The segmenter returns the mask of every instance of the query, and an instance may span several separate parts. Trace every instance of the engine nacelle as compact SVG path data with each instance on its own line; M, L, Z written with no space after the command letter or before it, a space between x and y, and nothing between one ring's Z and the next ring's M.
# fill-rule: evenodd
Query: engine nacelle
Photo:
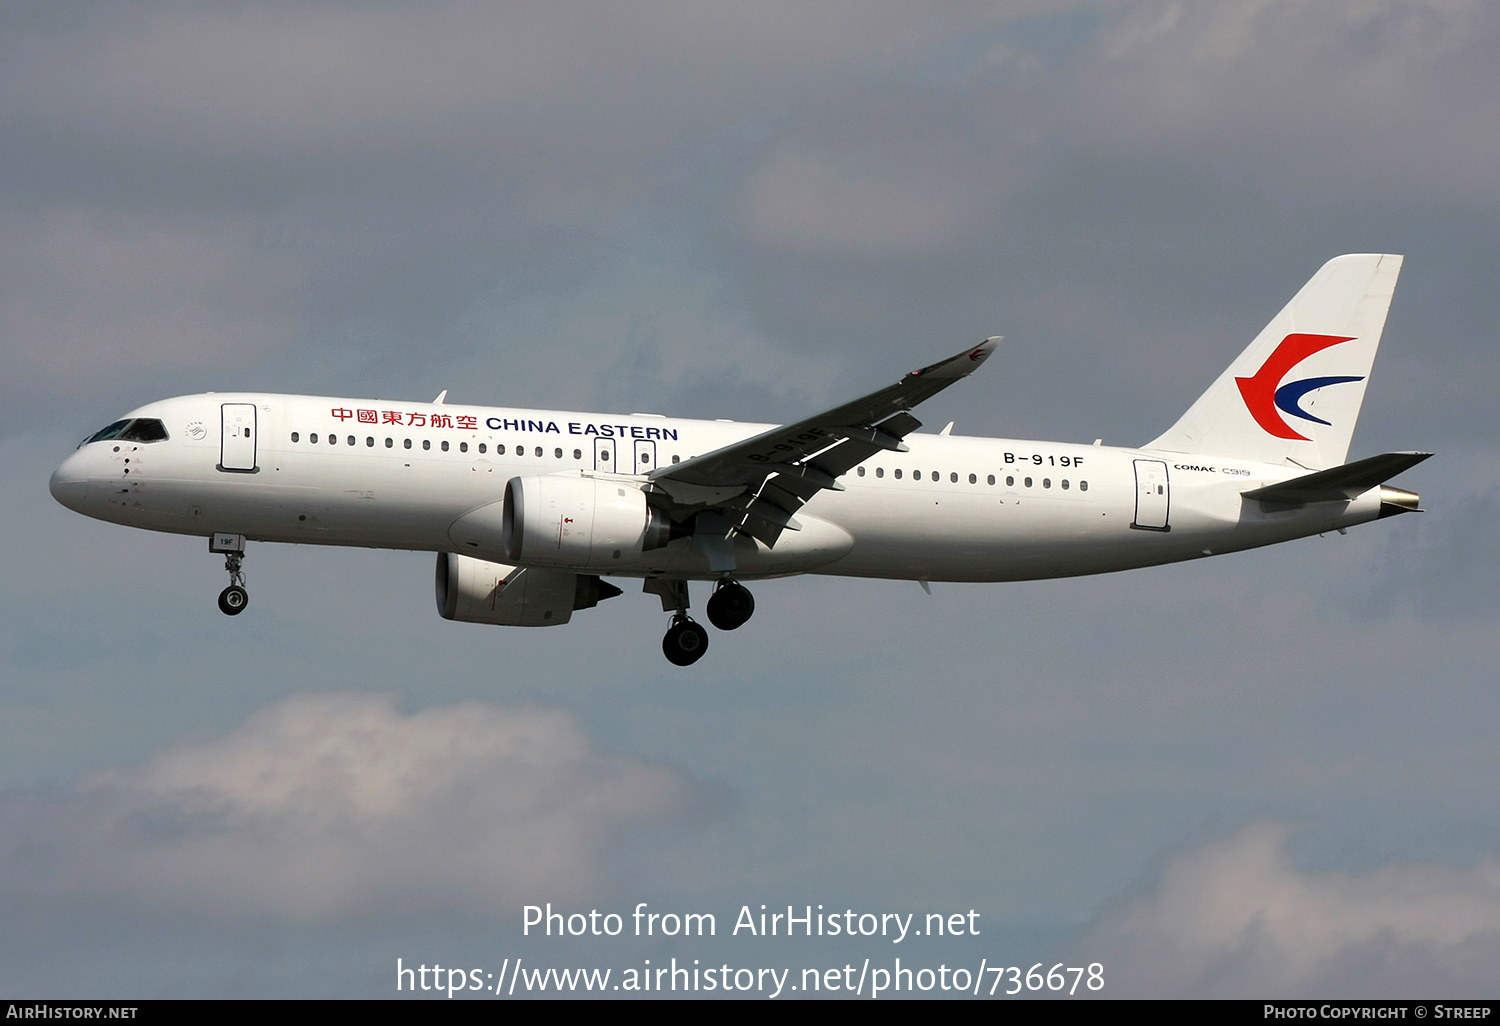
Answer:
M513 478L508 482L504 496L502 533L507 558L521 564L572 567L605 566L666 545L677 534L664 514L649 505L644 490L626 480L577 476L551 475Z
M449 620L515 626L547 626L568 623L573 610L593 607L600 601L621 594L619 589L595 576L532 568L523 569L452 553L438 553L436 569L436 599L440 615Z

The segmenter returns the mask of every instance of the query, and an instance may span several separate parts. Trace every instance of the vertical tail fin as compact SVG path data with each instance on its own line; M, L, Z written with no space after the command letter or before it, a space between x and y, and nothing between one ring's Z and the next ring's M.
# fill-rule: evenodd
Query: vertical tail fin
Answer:
M1288 462L1314 471L1341 465L1346 457L1402 262L1400 255L1354 254L1335 257L1325 264L1174 426L1144 448L1229 456L1266 462Z

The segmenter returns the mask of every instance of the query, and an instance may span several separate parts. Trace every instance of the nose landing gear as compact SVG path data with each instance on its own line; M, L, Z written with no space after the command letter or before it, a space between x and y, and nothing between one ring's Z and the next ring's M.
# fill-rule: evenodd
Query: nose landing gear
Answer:
M210 552L225 554L225 570L230 574L230 585L221 592L218 598L218 607L226 615L237 615L245 609L248 603L248 598L242 566L244 555L244 537L240 535L215 534L210 540Z

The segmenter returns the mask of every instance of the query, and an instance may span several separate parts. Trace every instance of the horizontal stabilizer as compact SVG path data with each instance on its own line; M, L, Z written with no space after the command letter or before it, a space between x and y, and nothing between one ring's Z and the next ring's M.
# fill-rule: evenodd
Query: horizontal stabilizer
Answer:
M1429 458L1433 454L1424 452L1394 452L1375 456L1271 485L1244 492L1245 497L1269 503L1296 505L1312 502L1348 500L1384 483L1393 477Z

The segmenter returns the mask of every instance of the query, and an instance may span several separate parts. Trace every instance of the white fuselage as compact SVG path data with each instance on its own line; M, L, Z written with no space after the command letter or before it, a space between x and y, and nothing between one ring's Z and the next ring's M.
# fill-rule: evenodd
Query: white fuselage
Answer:
M169 437L155 443L108 440L84 444L57 469L51 489L66 506L92 517L146 529L206 537L221 531L253 540L457 552L503 562L500 544L455 533L456 522L499 501L510 478L554 474L595 475L639 486L649 470L706 453L771 427L759 424L266 394L203 394L150 403L129 416L160 419ZM818 492L797 515L801 530L783 532L773 547L741 536L736 576L748 579L803 572L930 581L1008 581L1108 572L1260 546L1377 519L1381 507L1378 487L1350 501L1323 502L1277 511L1240 493L1296 476L1294 468L1216 457L1065 443L911 434L907 452L882 452L841 477L845 490ZM611 557L575 571L618 576L715 578L687 537L653 551Z

